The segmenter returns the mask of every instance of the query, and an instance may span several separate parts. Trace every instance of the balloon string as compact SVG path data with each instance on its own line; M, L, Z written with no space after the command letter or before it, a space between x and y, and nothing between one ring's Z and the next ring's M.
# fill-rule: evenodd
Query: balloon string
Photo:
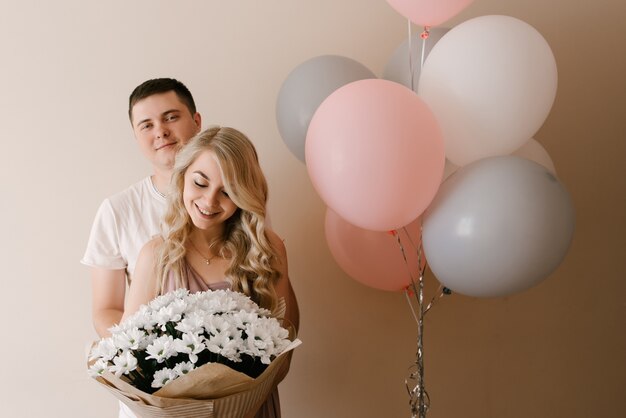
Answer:
M408 36L408 56L410 79L410 87L412 91L415 91L415 85L413 65L412 42L412 27L411 20L407 18ZM420 63L420 75L424 64L425 58L425 53L427 40L430 35L430 26L425 26L424 29L420 35L422 42L421 54Z
M425 26L423 31L420 36L422 39L421 61L420 68L420 74L425 60L425 54L427 39L429 38L430 34L430 26Z
M419 325L419 320L415 310L411 301L408 288L406 288L404 293L406 297L407 301L408 304L412 314L417 324Z
M410 287L412 288L417 300L417 312L409 296L408 286L405 292L407 302L416 321L418 330L416 360L410 369L415 369L405 380L405 385L409 395L409 404L413 418L426 418L426 411L428 410L430 403L429 397L424 386L423 334L424 330L424 284L424 272L425 268L418 264L419 276L417 282L413 276L407 258L405 249L399 234L397 231L393 231L400 249L403 259L408 270L411 281ZM403 228L405 234L414 248L416 246L407 230ZM421 265L421 244L418 250L418 261Z
M435 295L431 300L424 310L424 316L430 310L436 301L440 299L446 295L448 295L452 292L450 290L442 285L440 285Z
M421 275L424 275L426 268L426 262L422 268L422 256L423 252L421 240L419 245L420 246L416 245L406 227L402 227L403 231L407 237L414 251L416 251L418 260L418 269ZM422 234L422 225L420 219L420 237ZM405 258L405 262L407 262L406 257Z
M399 232L396 230L391 231L391 233L395 238L401 252L402 257L410 279L410 283L405 290L405 294L408 304L413 316L416 321L417 325L419 326L420 321L413 305L411 301L410 296L409 288L411 288L413 294L417 296L419 292L419 288L416 282L416 278L414 277L408 262L407 253L403 244ZM412 246L415 248L415 245L411 237L406 228L402 228ZM421 264L420 255L418 250L418 265ZM421 276L423 272L418 268L419 273ZM420 303L418 299L418 307Z
M396 239L410 278L410 283L405 289L405 297L417 326L417 345L416 360L409 368L409 375L405 380L405 384L409 397L409 404L412 418L426 418L426 414L430 406L430 398L425 388L424 379L424 317L433 306L436 301L451 293L449 289L441 285L428 304L424 307L424 278L427 267L427 261L422 262L423 256L422 239L418 246L405 226L402 230L411 247L416 251L418 260L418 278L414 277L408 262L407 253L399 232L395 230L390 232ZM411 288L416 299L415 307L410 295ZM420 238L422 234L422 228L420 224Z
M426 271L428 267L427 262L424 263L423 269L422 267L423 247L420 239L420 246L416 245L406 227L403 227L403 230L406 236L414 250L417 254L419 270L421 275L424 276ZM449 295L453 292L450 289L442 285L440 285L435 294L425 309L424 314L428 312L437 300L441 299L444 296ZM420 236L421 234L422 226L420 223ZM407 263L406 256L405 259L405 263ZM412 275L410 279L413 279Z
M408 60L409 64L410 82L410 87L413 92L414 90L414 76L412 55L412 29L411 20L407 18L408 30Z
M413 374L412 379L416 383L412 393L413 395L410 400L410 404L413 417L425 418L428 407L427 400L427 394L424 383L424 351L423 347L424 333L424 306L423 302L424 296L424 282L423 271L420 265L420 270L419 279L417 285L417 291L415 295L418 303L418 330L416 360L417 375ZM412 279L414 290L417 284Z
M395 237L400 249L407 272L411 280L413 283L415 279L411 271L408 261L406 252L403 244L400 238L399 234L397 230L390 231L394 237ZM405 232L406 234L406 228L405 230L404 228ZM410 236L408 236L410 241Z

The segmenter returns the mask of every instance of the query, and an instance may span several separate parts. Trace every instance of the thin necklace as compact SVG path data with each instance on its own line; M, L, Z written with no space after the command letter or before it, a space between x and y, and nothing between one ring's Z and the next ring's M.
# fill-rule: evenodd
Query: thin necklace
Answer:
M210 265L212 260L219 255L216 254L214 255L209 258L206 258L195 245L193 241L194 240L189 239L189 241L194 250L204 259L206 265Z
M151 175L150 180L153 189L160 197L165 198L166 198L166 195L158 190L158 189L154 183L154 182Z

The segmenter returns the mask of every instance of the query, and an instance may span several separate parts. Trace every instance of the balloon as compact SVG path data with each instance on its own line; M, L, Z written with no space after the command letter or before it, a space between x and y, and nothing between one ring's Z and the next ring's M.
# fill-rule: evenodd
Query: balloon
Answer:
M384 80L361 80L342 87L330 95L320 106L312 118L307 135L305 150L307 170L314 186L324 202L340 216L352 224L368 230L385 231L396 229L413 221L423 212L433 198L440 183L444 166L444 149L440 131L433 114L414 92L399 84Z
M443 285L461 294L479 297L504 296L527 289L543 280L555 270L566 254L572 239L574 224L574 210L568 193L555 177L544 167L534 162L515 156L502 156L483 159L461 168L443 184L437 196L425 214L422 239L425 253L434 274Z
M474 0L386 0L397 12L409 19L414 23L423 26L436 26L446 21L454 16L471 4Z
M535 29L523 21L507 16L483 16L466 21L450 30L433 48L422 69L419 84L419 94L435 113L443 132L446 149L446 156L452 163L461 166L485 157L510 154L522 145L537 132L545 120L552 106L556 94L557 74L555 59L547 42Z
M330 251L338 264L350 277L363 284L377 289L389 291L399 291L405 289L410 283L409 270L414 277L418 277L419 273L417 249L420 245L421 227L421 220L418 219L406 226L406 233L403 229L397 232L405 251L407 262L405 262L396 237L389 232L379 232L362 229L348 223L327 207L325 222L325 232ZM425 260L422 254L422 267Z
M306 134L311 118L318 107L327 96L340 87L351 82L363 79L376 78L375 74L359 62L343 56L325 55L313 58L304 62L292 70L282 85L277 98L276 111L277 122L280 133L289 150L299 159L304 162L304 145Z
M409 88L413 86L413 90L417 91L418 82L421 68L422 50L424 51L424 60L426 58L435 44L443 35L449 31L449 28L432 28L428 37L426 40L422 40L420 34L414 34L411 38L411 63L409 63L409 42L406 40L398 46L387 63L382 78L399 83ZM411 80L411 66L413 70L413 83Z
M539 142L532 138L528 141L520 148L511 155L513 155L528 159L532 161L536 162L542 165L548 169L552 174L556 175L556 172L554 164L551 158L548 153Z

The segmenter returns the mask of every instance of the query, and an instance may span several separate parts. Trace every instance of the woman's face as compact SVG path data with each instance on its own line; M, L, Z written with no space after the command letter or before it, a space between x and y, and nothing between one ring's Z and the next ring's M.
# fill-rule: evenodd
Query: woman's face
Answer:
M185 173L184 180L183 201L186 209L194 225L201 230L209 230L223 227L224 222L234 214L238 208L225 191L223 180L214 152L206 150L202 152L190 166Z

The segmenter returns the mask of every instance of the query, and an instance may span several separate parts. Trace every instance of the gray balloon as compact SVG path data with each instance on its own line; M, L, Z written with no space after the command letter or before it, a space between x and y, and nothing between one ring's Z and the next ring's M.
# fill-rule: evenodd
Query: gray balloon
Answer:
M319 106L329 95L342 86L358 80L376 78L375 74L362 64L352 59L346 57L333 55L325 55L316 57L306 61L295 68L288 76L282 85L277 98L276 113L278 127L283 140L291 152L301 161L305 163L305 140L309 124L315 112Z
M449 177L443 184L433 202L425 213L423 228L423 245L426 258L434 274L443 285L460 294L478 297L492 297L509 295L529 288L546 278L556 269L566 255L572 239L574 228L574 211L569 194L553 174L540 164L515 156L504 156L482 159L461 168Z
M437 27L430 29L429 37L423 42L419 33L411 35L411 62L409 62L409 43L408 39L398 46L390 58L383 73L383 78L387 80L396 82L405 86L411 89L411 73L410 68L413 67L413 90L417 92L418 84L421 68L421 58L423 46L425 42L424 55L425 59L435 45L450 29Z

